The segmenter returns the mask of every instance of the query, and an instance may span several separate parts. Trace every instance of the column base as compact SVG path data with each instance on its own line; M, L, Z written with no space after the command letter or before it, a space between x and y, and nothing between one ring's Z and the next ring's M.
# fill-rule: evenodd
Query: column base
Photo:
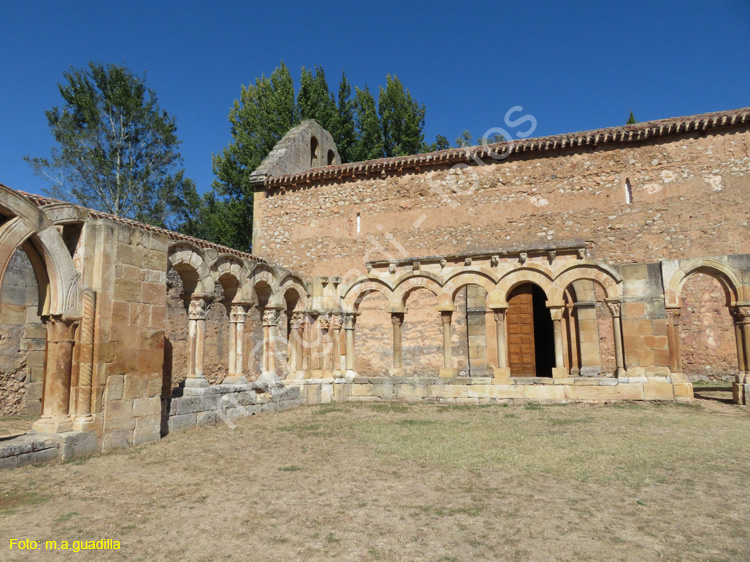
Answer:
M735 378L735 382L739 384L743 384L744 383L749 382L750 377L747 372L743 371L739 371L736 375Z
M445 378L449 378L456 377L458 374L458 369L452 368L440 368L439 372L439 376Z
M86 415L78 416L73 420L73 430L78 431L86 431L90 430L93 425L94 417L90 414Z
M190 377L186 378L183 384L183 395L198 394L202 394L206 388L210 387L209 383L202 377Z
M233 384L249 384L250 381L243 375L230 375L225 377L221 384L235 385Z
M510 368L507 367L503 368L493 368L493 379L494 377L493 383L496 383L498 380L503 381L509 381L511 377L511 372Z
M689 382L686 375L682 372L680 372L674 371L676 372L671 372L671 378L673 383L687 383ZM619 374L618 377L619 379Z
M405 369L403 368L390 368L388 371L390 376L403 376L405 373Z
M628 373L626 369L624 368L618 368L620 369L615 369L614 376L619 379L624 379L628 378ZM687 382L687 380L685 377L685 382Z
M733 403L741 405L750 406L750 384L739 383L735 382L733 385Z
M569 372L567 368L563 367L556 367L552 368L552 378L568 378L569 376Z
M345 378L351 379L356 378L359 376L357 372L356 371L352 369L348 369L345 373Z
M333 378L344 378L344 371L340 370L335 370L331 372L331 374Z
M280 378L277 373L273 372L266 371L261 373L257 380L259 382L265 382L272 386L284 386Z
M73 427L73 422L69 416L57 416L53 417L43 417L38 420L32 425L32 429L36 432L46 434L54 434L72 431Z

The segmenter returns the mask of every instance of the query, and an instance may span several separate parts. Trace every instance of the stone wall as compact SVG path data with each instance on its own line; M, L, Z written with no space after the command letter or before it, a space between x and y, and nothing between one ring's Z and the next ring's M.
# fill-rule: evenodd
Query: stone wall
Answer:
M167 318L167 257L168 239L163 235L123 224L102 223L85 233L85 244L99 244L100 284L97 309L97 326L98 346L96 378L103 403L102 449L106 450L158 440L161 434L166 322Z
M636 143L532 155L512 155L505 160L461 168L435 167L372 178L363 173L353 177L256 193L255 252L312 276L364 271L364 260L462 253L577 238L588 241L591 256L615 264L657 261L662 258L720 255L745 252L750 214L745 198L750 184L750 134L746 127L719 133L678 135ZM626 202L626 182L631 186L633 203ZM361 231L355 231L358 213Z
M0 295L0 416L25 415L38 416L41 412L41 405L46 335L46 330L40 317L38 287L33 269L24 251L20 249L15 252L6 271Z

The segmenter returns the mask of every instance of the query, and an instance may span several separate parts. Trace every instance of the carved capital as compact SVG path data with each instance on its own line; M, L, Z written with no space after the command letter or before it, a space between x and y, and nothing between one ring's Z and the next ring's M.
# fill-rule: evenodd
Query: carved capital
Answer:
M356 318L354 314L345 314L343 318L343 325L345 330L355 330Z
M504 324L505 320L507 309L501 309L499 310L495 310L494 313L494 319L496 323Z
M330 326L330 319L328 315L321 315L318 319L318 325L320 329L325 331L329 330Z
M679 325L681 312L681 309L677 308L673 308L671 309L667 309L666 311L668 322L668 324L673 325Z
M340 314L332 314L330 318L330 328L335 331L339 331L342 327L342 318Z
M189 305L188 314L190 320L205 320L207 313L207 301L202 298L192 298Z
M47 337L48 341L62 343L72 343L75 339L76 331L79 325L79 319L66 317L52 316L47 322Z
M291 329L298 330L304 328L305 320L305 314L300 312L296 312L292 314L290 322Z
M268 327L275 326L278 324L279 316L279 311L274 309L269 309L263 311L262 325Z
M442 324L449 324L451 323L452 315L452 311L441 311L440 314L441 314L441 318Z
M750 306L736 306L734 313L735 322L738 324L750 325Z
M245 323L247 313L244 306L238 305L233 305L230 310L230 323Z
M399 327L403 324L404 318L404 314L402 313L391 313L391 321L394 326L399 326Z
M620 317L621 313L621 303L619 302L609 302L609 301L606 303L613 317Z

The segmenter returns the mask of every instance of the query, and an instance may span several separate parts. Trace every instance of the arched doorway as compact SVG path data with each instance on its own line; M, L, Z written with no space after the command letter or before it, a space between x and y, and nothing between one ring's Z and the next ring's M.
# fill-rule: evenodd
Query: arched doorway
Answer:
M507 327L509 365L512 375L517 377L552 376L552 370L555 366L554 339L553 325L550 313L546 306L546 295L540 287L531 283L525 283L512 290L508 298Z

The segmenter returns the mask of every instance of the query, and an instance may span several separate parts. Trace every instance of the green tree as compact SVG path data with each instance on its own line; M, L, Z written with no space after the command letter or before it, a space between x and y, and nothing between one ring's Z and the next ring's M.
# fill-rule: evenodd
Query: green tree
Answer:
M145 77L138 77L124 66L90 62L86 68L72 68L63 73L64 81L57 86L65 104L46 111L47 120L57 146L51 147L50 158L24 157L36 174L48 181L47 195L73 201L84 206L158 226L173 228L190 213L187 200L197 196L193 182L184 176L175 119L160 108L154 90L146 88Z
M243 250L250 251L253 231L247 225L252 220L253 192L248 178L285 133L300 122L299 108L296 102L293 80L284 62L268 78L264 76L255 80L255 84L242 87L239 99L235 101L229 114L232 141L221 153L213 155L213 169L217 178L212 185L219 196L226 199L227 204L216 208L224 214L217 221L225 226L217 231L214 241Z
M472 136L469 130L465 130L459 137L455 139L455 146L459 148L473 146L474 144L472 140Z
M316 65L312 71L303 67L301 71L300 86L297 98L301 120L310 119L316 119L324 128L330 132L335 128L339 115L335 100L329 89L323 69Z
M342 73L342 78L339 86L338 97L338 108L337 116L330 131L336 143L339 154L343 162L351 162L355 160L354 151L357 138L354 115L354 101L351 96L352 92L351 84L348 80L345 73Z
M420 152L424 145L424 135L425 107L417 102L396 76L387 75L385 88L380 87L378 102L378 110L383 138L384 153L388 157L410 155Z
M360 161L380 158L384 157L384 144L383 135L378 117L375 99L366 84L364 89L355 88L354 111L354 120L357 137L352 155L354 161Z
M437 135L435 142L424 146L424 152L432 152L446 149L450 148L450 143L447 138L443 135Z
M631 111L628 119L626 123L626 124L630 125L631 124L636 124L637 122L632 111Z

